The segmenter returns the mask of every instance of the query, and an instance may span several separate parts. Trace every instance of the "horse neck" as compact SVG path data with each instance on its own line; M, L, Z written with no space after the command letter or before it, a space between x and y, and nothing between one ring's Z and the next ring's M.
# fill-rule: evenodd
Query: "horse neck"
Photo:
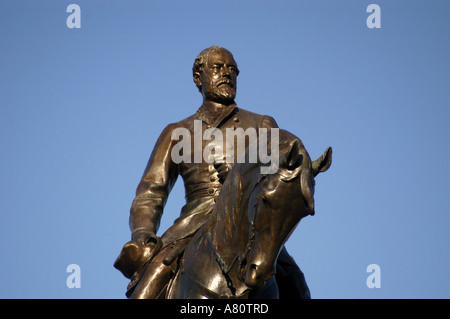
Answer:
M218 251L231 256L235 254L239 254L243 252L248 241L250 223L248 219L248 204L249 200L248 191L249 185L241 185L235 180L230 180L223 185L222 193L219 197L213 214L211 217L208 227L214 243ZM235 179L241 177L231 175L229 178Z

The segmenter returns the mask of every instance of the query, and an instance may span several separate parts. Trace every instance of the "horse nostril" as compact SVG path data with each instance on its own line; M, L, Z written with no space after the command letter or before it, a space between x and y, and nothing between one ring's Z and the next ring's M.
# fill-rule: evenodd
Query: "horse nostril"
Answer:
M249 274L251 279L256 282L258 281L258 265L256 264L251 264L249 268Z
M247 286L251 288L260 288L261 284L262 284L259 279L257 271L258 265L254 264L251 264L248 268L245 275L245 279L244 281Z

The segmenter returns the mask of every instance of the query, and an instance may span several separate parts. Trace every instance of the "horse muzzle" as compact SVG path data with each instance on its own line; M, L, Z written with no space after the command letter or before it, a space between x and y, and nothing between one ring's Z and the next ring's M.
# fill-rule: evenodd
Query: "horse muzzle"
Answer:
M252 289L259 289L263 287L266 281L270 279L275 273L273 265L268 267L264 267L262 263L252 263L245 268L245 274L243 278L245 285Z

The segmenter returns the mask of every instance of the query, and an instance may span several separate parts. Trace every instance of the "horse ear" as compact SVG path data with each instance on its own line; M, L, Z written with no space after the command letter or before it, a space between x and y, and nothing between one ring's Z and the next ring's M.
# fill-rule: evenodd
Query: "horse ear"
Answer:
M286 182L290 182L298 176L302 168L302 164L304 159L304 154L303 156L304 148L302 143L299 139L295 139L289 143L288 151L284 160L286 166L286 170L283 170L282 177L281 179Z
M315 160L312 164L313 175L315 176L322 172L325 172L331 166L332 160L332 148L328 147L322 155L322 156Z
M291 170L292 170L300 166L301 166L303 160L303 156L301 153L302 144L299 139L295 139L290 145L290 149L287 155L286 160L287 168Z

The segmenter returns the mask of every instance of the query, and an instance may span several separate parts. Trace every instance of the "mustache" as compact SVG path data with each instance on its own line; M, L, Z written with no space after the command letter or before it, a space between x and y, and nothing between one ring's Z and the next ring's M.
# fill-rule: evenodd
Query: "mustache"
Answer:
M226 85L225 84L230 86L234 88L235 86L234 82L229 79L222 79L224 80L220 80L216 86L218 87L222 85Z

